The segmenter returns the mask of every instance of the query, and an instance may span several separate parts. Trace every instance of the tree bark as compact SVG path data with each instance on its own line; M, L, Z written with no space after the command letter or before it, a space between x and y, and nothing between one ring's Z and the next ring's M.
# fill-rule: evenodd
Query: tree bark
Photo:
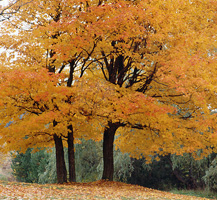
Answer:
M73 128L71 124L70 126L68 126L69 131L68 132L68 155L69 171L69 182L76 182L75 164L75 160L74 147L74 141Z
M64 151L63 147L62 138L58 136L55 133L54 136L55 145L56 153L56 162L57 178L57 182L61 184L65 183L66 181L67 183L67 173L64 157Z
M115 123L109 122L107 127L104 132L103 141L103 174L102 179L106 180L113 181L114 166L113 149L114 139L115 133L119 126L120 126L119 123Z

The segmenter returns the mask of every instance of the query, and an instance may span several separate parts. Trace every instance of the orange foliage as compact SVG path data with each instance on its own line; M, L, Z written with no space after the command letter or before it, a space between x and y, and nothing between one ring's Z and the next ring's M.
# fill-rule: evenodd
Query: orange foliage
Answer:
M204 0L180 1L175 0L167 1L161 0L123 1L86 1L78 0L51 1L35 0L20 8L20 12L14 15L9 24L5 22L3 35L0 40L0 45L11 50L8 57L1 60L1 65L13 68L1 73L1 111L1 123L2 131L1 143L14 143L19 140L25 143L37 145L43 141L43 145L48 141L53 133L64 136L67 132L67 125L72 124L76 131L77 137L101 138L100 134L109 122L122 124L118 131L121 136L117 142L122 151L130 151L132 156L138 157L142 154L148 157L156 152L160 154L191 152L201 148L210 152L209 145L215 152L217 146L215 134L215 116L210 114L212 109L216 109L216 77L215 56L216 41L215 37L216 23L216 2ZM40 69L52 67L64 76L50 75ZM50 124L52 120L58 120L58 125L54 128ZM73 78L68 88L65 77ZM14 121L8 129L4 127L10 120ZM214 131L208 131L211 126ZM23 141L24 136L28 138Z
M51 184L42 185L36 184L10 183L0 182L0 198L14 198L14 197L18 198L39 199L48 199L52 198L61 199L115 199L141 199L141 200L145 199L149 200L154 199L164 200L165 199L182 200L180 199L187 200L204 200L208 198L201 198L193 196L180 195L147 188L139 186L116 182L100 181L96 182L88 183L81 183L83 184L78 183L68 184L63 185Z

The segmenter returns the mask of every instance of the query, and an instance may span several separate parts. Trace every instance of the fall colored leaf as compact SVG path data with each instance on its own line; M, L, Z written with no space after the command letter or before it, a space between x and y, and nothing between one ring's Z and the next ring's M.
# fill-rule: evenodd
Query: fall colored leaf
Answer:
M138 199L145 200L143 199L151 200L155 199L162 200L204 200L207 198L201 198L190 196L173 194L171 193L147 188L135 185L133 185L117 182L99 181L89 183L77 183L60 185L56 184L49 184L43 185L33 184L19 183L13 182L9 183L5 182L0 182L0 198L5 199L9 199L13 198L20 199L133 199Z

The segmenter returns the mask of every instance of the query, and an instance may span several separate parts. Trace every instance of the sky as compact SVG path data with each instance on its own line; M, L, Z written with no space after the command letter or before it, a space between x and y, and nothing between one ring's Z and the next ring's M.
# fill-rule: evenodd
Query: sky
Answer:
M4 6L7 5L8 0L0 0L0 5Z
M8 0L0 0L0 8L2 6L6 6L8 4ZM6 51L2 48L0 48L0 54L4 51Z

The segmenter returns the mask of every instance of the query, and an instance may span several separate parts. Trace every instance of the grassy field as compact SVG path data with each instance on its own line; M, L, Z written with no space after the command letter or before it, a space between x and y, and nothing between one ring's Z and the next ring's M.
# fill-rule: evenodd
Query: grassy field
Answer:
M211 192L207 190L172 190L169 192L176 194L188 195L197 197L201 197L213 199L217 199L217 193Z
M47 184L43 185L12 182L0 181L0 199L12 199L16 200L27 199L65 199L74 199L78 200L91 199L101 200L102 199L107 199L114 200L112 199L129 200L141 199L148 200L201 200L207 198L202 198L193 196L189 196L160 191L147 188L139 186L127 184L116 182L98 181L90 183L77 183L60 185L58 184Z

